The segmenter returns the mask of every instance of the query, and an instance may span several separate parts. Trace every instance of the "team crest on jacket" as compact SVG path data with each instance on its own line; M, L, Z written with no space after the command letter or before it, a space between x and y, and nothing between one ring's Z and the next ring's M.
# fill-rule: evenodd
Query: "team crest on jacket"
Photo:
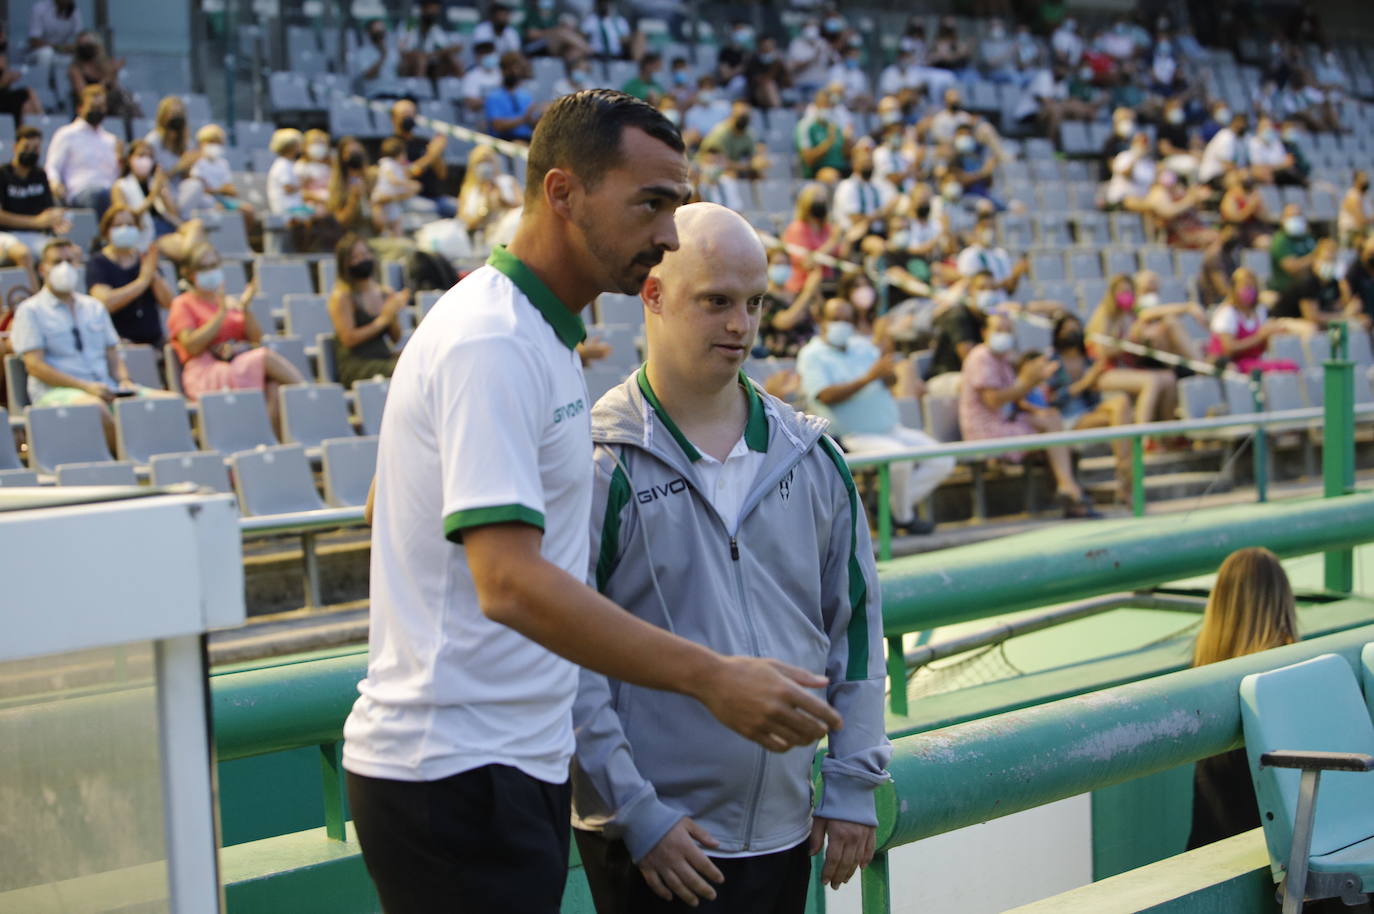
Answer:
M786 476L779 482L779 491L781 499L785 502L790 496L790 487L793 480L795 470L789 470Z

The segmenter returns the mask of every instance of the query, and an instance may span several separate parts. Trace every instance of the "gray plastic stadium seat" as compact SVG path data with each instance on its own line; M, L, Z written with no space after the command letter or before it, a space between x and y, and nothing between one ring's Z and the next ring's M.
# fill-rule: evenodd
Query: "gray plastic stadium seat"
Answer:
M428 290L419 292L416 296L416 302L415 307L420 318L423 319L439 300L444 293L438 290Z
M120 459L140 464L147 464L154 455L196 451L190 428L189 414L184 399L163 398L118 399L114 404L117 450Z
M627 374L641 363L638 348L638 338L642 325L595 325L588 330L589 336L599 337L612 347L612 353L600 364L606 368L613 368Z
M157 487L182 483L190 483L222 493L231 492L229 474L222 457L218 454L199 452L156 455L150 462L152 483Z
M1135 246L1143 246L1146 242L1146 237L1142 220L1139 214L1128 212L1115 212L1110 214L1110 222L1112 235L1117 244Z
M594 365L584 371L590 401L593 405L608 391L616 387L625 380L627 373L613 368Z
M1195 278L1200 274L1204 256L1202 251L1178 249L1174 251L1176 268L1174 274L1187 278Z
M263 338L262 345L286 358L291 364L295 366L304 378L309 379L313 376L314 372L305 350L305 339L292 335L271 335Z
M207 393L199 398L199 432L202 449L226 455L263 446L271 446L278 443L270 425L263 393L255 389Z
M255 272L259 279L259 285L262 293L273 299L280 299L289 294L313 294L315 291L310 274L310 263L303 259L292 259L272 260L261 258L255 262Z
M1066 247L1072 245L1068 224L1063 214L1041 214L1032 218L1036 228L1037 243L1042 246L1051 248Z
M339 379L337 363L337 353L334 333L319 333L315 338L315 376L318 381L329 383L337 383Z
M1182 379L1178 383L1181 413L1184 419L1197 419L1226 414L1227 410L1222 394L1222 389L1217 379L1198 375Z
M328 439L321 443L325 501L331 506L340 507L360 506L365 504L376 466L377 458L378 438L374 436Z
M8 405L8 409L16 415L21 415L30 403L27 388L27 372L21 356L14 354L4 356L4 368Z
M1099 253L1095 250L1092 251L1070 251L1069 256L1070 275L1077 280L1102 278L1102 262Z
M1307 404L1310 407L1322 407L1324 403L1324 369L1306 369L1302 373ZM1356 373L1355 384L1357 391L1362 386L1369 387L1369 379L1361 374Z
M138 385L155 389L163 389L164 383L158 369L156 353L152 346L136 344L120 344L118 351L124 362L131 380Z
M1251 385L1248 380L1234 377L1225 377L1222 382L1228 413L1234 415L1251 414L1257 412L1251 389Z
M943 397L927 395L924 401L926 424L925 431L937 440L943 442L954 442L962 439L958 418L958 397Z
M60 465L69 463L108 462L112 459L107 447L101 423L99 407L94 405L30 407L25 416L30 448L30 466L42 472L51 473Z
M1174 273L1174 263L1170 249L1162 246L1146 246L1136 250L1141 268L1152 271L1161 276L1168 276Z
M166 389L184 397L185 393L181 382L182 372L182 364L172 343L166 343L163 348L164 356L164 362L163 367Z
M342 438L354 435L342 386L335 384L282 385L277 391L281 408L283 442L300 444L308 448L317 447L326 438Z
M218 226L209 233L209 240L224 259L251 258L254 254L248 240L243 214L238 211L225 211Z
M353 388L357 401L357 410L363 436L374 436L380 434L383 413L389 385L389 379L375 379L356 382Z
M1053 344L1052 329L1035 322L1021 319L1012 319L1012 328L1015 339L1016 351L1022 353L1050 348Z
M1033 278L1039 281L1063 280L1068 278L1065 268L1064 259L1062 252L1054 251L1052 252L1036 252L1030 255L1030 273Z
M35 472L25 469L6 469L0 471L0 488L9 487L30 487L39 485L38 476Z
M1088 247L1104 247L1111 243L1107 214L1095 211L1078 213L1073 218L1076 229L1076 241L1079 246Z
M242 514L246 516L281 514L323 509L324 505L316 489L304 449L299 445L279 445L256 450L237 453L232 456L236 489Z
M312 340L322 333L334 333L334 327L328 311L325 295L296 293L286 294L282 299L285 312L285 329L288 334L308 340Z
M1269 372L1264 375L1262 379L1268 411L1283 411L1303 408L1305 405L1298 375L1294 373L1282 372Z
M1129 275L1137 271L1137 258L1134 250L1115 248L1109 248L1102 253L1105 263L1105 271L1107 276L1123 273Z
M220 264L224 274L224 291L228 294L236 295L241 293L247 285L247 276L243 261L235 259L226 259ZM266 327L263 332L268 332Z
M1303 368L1306 363L1306 356L1301 338L1291 334L1281 334L1270 337L1267 351L1270 358L1277 360L1288 360Z
M638 296L610 293L604 293L597 299L597 308L598 324L626 324L638 327L643 324L643 306Z
M22 469L23 465L19 458L16 450L14 437L10 427L8 411L0 406L0 470Z
M89 209L68 209L66 214L71 226L70 230L66 237L85 251L89 250L91 241L98 235L98 221L95 210Z
M134 464L126 462L97 462L95 463L74 463L64 464L57 467L57 481L60 486L137 486L137 479Z

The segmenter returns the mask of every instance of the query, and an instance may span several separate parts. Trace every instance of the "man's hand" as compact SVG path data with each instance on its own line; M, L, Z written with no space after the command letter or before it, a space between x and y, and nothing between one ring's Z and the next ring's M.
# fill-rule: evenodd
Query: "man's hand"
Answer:
M1027 386L1033 386L1049 379L1053 374L1056 368L1055 364L1041 356L1024 364L1018 373L1018 379L1021 384Z
M98 398L107 403L112 402L115 398L114 392L103 383L93 382L89 382L81 386L82 390L90 395Z
M870 368L868 374L870 380L878 380L886 382L891 379L895 379L895 365L893 356L889 353L882 353Z
M723 657L717 674L699 688L697 697L722 724L771 751L784 752L795 747L812 745L829 731L843 727L841 716L826 703L804 689L824 688L828 682L826 678L775 660L742 656Z
M671 902L675 896L691 907L697 907L700 899L714 900L717 894L711 883L722 884L725 878L703 850L703 846L713 848L719 844L689 817L685 817L676 823L657 845L642 858L638 865L650 889L663 900Z
M876 827L839 820L814 817L808 852L815 857L828 842L821 880L833 889L837 889L852 877L856 868L866 868L875 853Z

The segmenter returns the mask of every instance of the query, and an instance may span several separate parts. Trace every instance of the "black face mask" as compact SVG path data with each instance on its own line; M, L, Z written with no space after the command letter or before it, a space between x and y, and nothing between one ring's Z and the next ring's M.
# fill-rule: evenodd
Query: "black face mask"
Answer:
M174 115L167 120L166 129L174 131L179 131L185 128L186 124L186 120L184 116L178 115Z
M353 169L361 169L365 163L364 156L360 153L355 152L347 157L344 161L344 165L348 168Z
M1084 339L1083 332L1075 330L1066 332L1060 335L1056 340L1055 348L1061 351L1082 349Z
M828 214L828 204L823 201L816 201L811 204L809 210L811 217L820 220L824 220Z
M734 126L737 131L744 131L749 127L750 119L748 116L739 116L734 121Z
M84 119L93 127L97 127L106 118L106 112L102 109L91 109L84 115Z
M356 280L368 279L372 276L375 266L375 262L371 259L367 259L350 264L348 270L350 277Z
M860 179L866 182L871 180L873 173L873 169L868 168L859 170L856 173Z
M916 209L915 214L917 220L924 223L930 218L930 207L927 205L922 205Z
M402 133L411 133L415 127L416 123L415 117L410 116L406 116L401 119L399 123L399 128Z
M421 14L419 18L419 23L422 29L427 30L433 26L437 20L437 17L432 14Z
M93 45L85 44L79 44L76 48L76 58L83 61L89 61L95 58L97 54L97 50Z
M19 153L17 159L20 165L26 169L35 167L39 160L39 152L29 150Z

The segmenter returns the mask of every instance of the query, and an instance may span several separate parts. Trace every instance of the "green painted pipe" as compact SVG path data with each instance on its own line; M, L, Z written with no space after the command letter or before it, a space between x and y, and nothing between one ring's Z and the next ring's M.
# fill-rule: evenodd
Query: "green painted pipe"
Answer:
M342 740L342 725L357 696L356 685L365 675L367 654L359 653L301 663L254 669L211 677L213 729L218 761L224 761Z
M1358 671L1362 647L1374 639L1374 625L1370 625L1268 651L899 739L889 768L894 779L877 792L880 851L1151 774L1230 750L1242 743L1238 687L1243 676L1329 653L1341 654Z
M1078 521L974 545L900 558L880 566L885 634L896 635L1120 591L1150 588L1163 582L1213 572L1232 551L1247 546L1264 546L1285 557L1350 547L1374 540L1374 493L1335 498L1234 506L1193 513L1088 522Z

